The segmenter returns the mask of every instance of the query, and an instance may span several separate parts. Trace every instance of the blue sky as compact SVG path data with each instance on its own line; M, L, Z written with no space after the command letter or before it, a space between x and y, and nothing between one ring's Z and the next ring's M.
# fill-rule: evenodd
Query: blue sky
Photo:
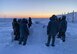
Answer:
M0 0L0 17L29 17L29 16L37 18L41 17L45 18L43 17L49 17L54 14L61 14L65 12L65 13L70 12L74 11L73 10L77 11L77 5L76 7L77 3L77 0Z

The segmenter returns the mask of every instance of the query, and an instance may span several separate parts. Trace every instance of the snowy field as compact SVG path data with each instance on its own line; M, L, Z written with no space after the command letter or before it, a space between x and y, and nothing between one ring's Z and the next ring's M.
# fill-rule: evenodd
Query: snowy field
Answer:
M33 24L31 28L30 29L30 33L27 43L27 45L23 46L24 45L19 45L18 42L14 41L13 43L12 40L12 35L13 37L12 32L13 32L11 24L12 20L10 19L0 19L0 54L77 54L77 23L73 23L69 22L71 23L68 22L68 28L66 34L66 41L64 44L61 40L61 39L56 38L55 47L49 46L51 47L46 47L45 44L47 40L47 36L46 31L47 25L49 20L47 19L33 19Z

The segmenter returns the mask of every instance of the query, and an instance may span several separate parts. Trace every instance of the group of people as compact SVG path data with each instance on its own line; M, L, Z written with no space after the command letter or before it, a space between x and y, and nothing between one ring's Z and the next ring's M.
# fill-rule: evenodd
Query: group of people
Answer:
M51 38L52 40L51 46L55 46L55 38L57 35L57 38L60 38L64 43L65 41L66 34L65 36L65 34L67 29L67 25L66 16L64 14L63 16L59 18L55 15L54 14L51 18L50 16L50 20L47 27L47 31L48 39L46 45L47 46L51 45L50 44Z
M22 19L18 19L18 21L15 17L13 20L12 25L14 33L14 37L15 35L14 40L19 41L19 45L20 44L26 45L28 36L29 34L29 28L30 28L32 24L32 20L30 16L28 20L24 18Z
M47 31L48 39L46 45L47 46L51 45L50 44L51 39L52 39L52 43L51 46L55 46L55 37L58 36L56 37L62 39L63 42L65 42L65 39L66 35L65 35L67 28L67 24L66 17L64 14L63 16L59 18L55 15L54 15L48 19L50 19L50 20L47 27ZM14 40L18 40L20 45L21 44L23 43L23 45L26 45L28 36L29 34L29 28L30 28L32 24L32 20L30 16L29 19L30 20L28 20L24 18L22 19L18 19L18 21L15 17L13 20L12 24L14 32L14 36L15 34Z

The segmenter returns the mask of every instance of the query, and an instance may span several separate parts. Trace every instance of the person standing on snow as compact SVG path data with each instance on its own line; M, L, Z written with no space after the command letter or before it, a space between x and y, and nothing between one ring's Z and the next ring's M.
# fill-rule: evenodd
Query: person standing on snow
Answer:
M18 30L19 26L19 25L16 18L14 18L12 24L13 29L15 37L14 36L14 40L18 40L18 35L19 37L18 33L19 29Z
M28 27L27 24L27 22L28 24L27 19L22 19L20 25L20 37L19 44L22 44L23 41L23 45L26 45L27 40L29 33Z
M47 27L47 31L48 39L46 45L47 47L48 45L49 47L50 43L52 37L52 44L51 45L54 46L55 46L54 42L55 44L55 37L57 33L57 25L55 24L57 24L56 20L57 16L53 15L54 16L50 17L50 20Z
M62 17L59 17L58 22L58 33L57 38L61 38L61 33L59 27L60 29L60 24L62 19L60 18Z
M30 16L28 22L28 27L30 28L32 24L32 20Z
M21 19L18 19L18 25L19 23L18 32L18 37L17 37L19 41L20 37L20 25Z
M67 29L67 25L66 16L62 16L62 20L61 21L59 30L60 30L61 37L63 42L65 42L65 39L66 35L65 34Z

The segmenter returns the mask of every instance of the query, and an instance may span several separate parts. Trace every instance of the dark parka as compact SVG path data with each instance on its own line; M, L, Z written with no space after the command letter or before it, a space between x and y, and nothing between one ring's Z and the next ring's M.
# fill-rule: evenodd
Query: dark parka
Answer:
M54 45L55 41L55 37L58 31L57 32L58 28L58 25L56 20L57 16L53 15L50 19L50 20L47 27L47 31L48 39L46 45L47 47L48 45L49 47L50 43L52 37L52 44L51 45L54 46L56 45Z
M28 22L28 27L30 28L32 24L32 20L30 16Z
M57 30L58 27L57 22L55 19L58 17L54 16L56 17L50 18L50 20L47 27L47 34L50 36L55 36L57 33L58 28Z
M13 29L14 30L15 40L18 40L19 30L19 25L16 19L17 18L14 18L12 23Z
M29 32L27 24L28 23L26 19L22 19L21 23L20 24L20 42L18 43L24 42L25 45L29 34Z
M67 25L66 16L64 16L63 15L62 20L60 24L60 29L59 27L60 32L66 32L67 28Z

